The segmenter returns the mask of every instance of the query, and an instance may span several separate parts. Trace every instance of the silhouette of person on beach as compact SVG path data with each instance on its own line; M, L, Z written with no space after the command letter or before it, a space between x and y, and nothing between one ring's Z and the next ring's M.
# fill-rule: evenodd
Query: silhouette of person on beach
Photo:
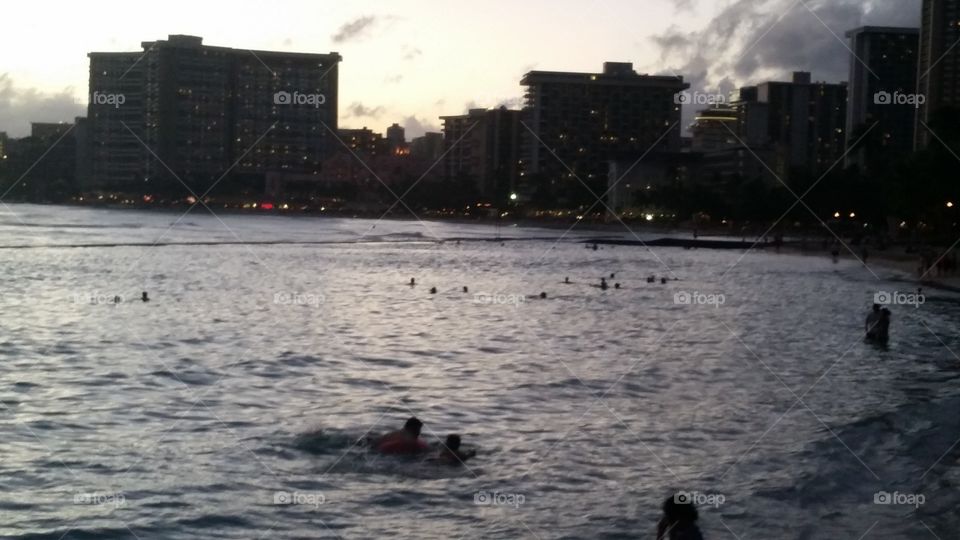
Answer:
M429 449L429 445L420 438L423 423L415 417L411 417L406 422L402 429L388 433L375 442L374 447L380 453L396 455L407 455L419 453Z
M464 464L467 460L476 455L474 450L464 452L460 450L461 444L461 436L454 434L448 435L436 458L436 460L442 464L453 466L459 466Z
M681 503L676 500L676 496L668 497L662 506L663 516L658 524L656 540L703 540L703 536L696 523L698 519L698 513L692 502Z

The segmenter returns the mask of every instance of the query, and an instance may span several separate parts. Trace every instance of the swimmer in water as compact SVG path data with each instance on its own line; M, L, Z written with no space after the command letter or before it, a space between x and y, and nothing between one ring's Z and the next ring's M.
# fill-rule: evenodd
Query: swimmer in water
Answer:
M149 302L150 300L146 291L143 291L142 294L141 298L142 302Z
M547 299L547 293L545 292L541 292L539 296L540 299Z
M450 434L446 439L436 458L437 461L445 465L456 466L463 465L469 459L475 456L476 452L473 450L466 452L460 451L461 441L461 436L454 434Z
M406 422L403 429L386 434L375 442L374 447L377 451L385 454L402 455L414 454L429 450L429 445L420 438L423 423L415 417L411 417Z
M668 280L666 277L662 277L664 278L661 278L661 284L667 284Z
M662 504L663 516L658 524L656 540L703 540L703 536L696 523L698 519L698 513L692 501L680 502L676 500L677 496L671 496Z
M614 287L615 289L619 289L621 288L621 284L619 283L615 283Z
M571 284L570 278L569 277L565 277L564 284Z
M436 294L437 292L437 291L436 287L432 287L430 290L430 294Z
M607 283L605 278L601 278L601 282L600 287L602 290L607 290L609 287L608 283Z
M655 283L656 279L655 276L648 276L647 281L647 283Z
M463 290L464 293L468 293L469 291L468 287L466 286L464 286L462 290Z
M415 278L411 278L409 284L411 287L416 285Z

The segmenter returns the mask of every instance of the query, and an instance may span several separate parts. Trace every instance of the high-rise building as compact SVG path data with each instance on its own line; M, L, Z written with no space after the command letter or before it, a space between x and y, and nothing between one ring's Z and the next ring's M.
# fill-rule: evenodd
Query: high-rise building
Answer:
M444 139L442 133L432 132L426 132L423 136L414 138L410 143L411 157L416 159L434 162L440 159L444 151Z
M960 40L960 0L923 0L919 53L918 78L918 94L925 97L925 103L917 110L916 144L918 148L926 147L932 138L927 128L935 115L944 107L960 107L960 49L957 45Z
M845 135L847 88L846 83L834 84L811 81L810 73L796 72L791 82L769 82L741 89L739 99L734 105L738 109L739 137L746 145L774 156L773 162L768 164L782 181L820 175L833 167L844 154L846 139Z
M523 134L523 157L525 173L536 179L536 185L528 186L527 191L547 192L568 205L591 204L606 190L609 160L637 158L648 152L679 152L681 143L681 100L676 96L689 87L681 77L639 75L630 63L605 62L602 73L583 73L532 71L526 74L520 83L526 87Z
M885 166L889 159L908 154L913 150L916 100L908 98L916 94L919 28L862 27L847 32L851 51L846 127L848 149L847 166L857 165L862 170L871 171ZM857 148L849 147L858 142Z
M708 152L737 146L738 142L736 137L738 121L737 112L735 108L729 105L718 105L713 107L699 111L694 122L690 127L692 138L691 150L695 152Z
M366 127L359 129L342 129L338 130L338 134L341 140L353 151L364 157L373 157L387 154L389 150L388 145L382 134L374 132Z
M476 195L487 202L497 205L504 204L517 189L520 172L521 111L511 110L502 107L497 109L472 109L466 115L442 116L444 153L443 163L444 175L450 183L468 183L474 187Z
M407 142L404 128L398 124L395 123L386 129L386 138L391 152L397 155L403 155L407 149Z
M90 53L90 85L89 128L93 166L90 178L95 187L125 191L184 193L183 182L200 195L222 180L220 193L262 192L266 182L305 181L318 177L321 163L336 145L338 68L341 57L337 53L317 54L243 50L203 45L201 37L173 35L166 40L142 43L143 52Z

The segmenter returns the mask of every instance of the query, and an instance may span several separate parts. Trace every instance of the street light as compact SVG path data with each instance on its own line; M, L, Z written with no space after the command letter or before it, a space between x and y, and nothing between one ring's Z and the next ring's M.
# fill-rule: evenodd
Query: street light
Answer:
M835 212L833 217L839 219L841 216L840 212Z
M946 204L947 208L952 208L954 207L954 203L952 202L947 202Z
M515 201L518 199L518 195L515 193L511 193L510 195L510 199L511 201Z

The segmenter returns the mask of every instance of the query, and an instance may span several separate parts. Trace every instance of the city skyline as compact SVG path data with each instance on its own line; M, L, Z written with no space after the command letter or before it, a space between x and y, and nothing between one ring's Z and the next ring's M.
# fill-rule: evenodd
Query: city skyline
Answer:
M817 80L836 82L847 79L845 31L864 24L919 25L919 1L831 2L772 0L751 3L728 1L717 5L695 0L676 2L660 0L641 6L610 6L591 10L571 2L563 5L569 11L551 25L551 31L528 27L544 7L540 2L470 13L462 4L436 14L423 3L414 3L404 13L383 2L370 2L362 8L289 2L279 9L231 12L232 27L225 28L215 6L190 6L194 15L184 24L178 2L168 4L168 11L121 27L112 16L99 17L76 29L67 15L38 28L39 7L15 5L6 9L25 23L0 37L0 46L11 50L42 32L58 37L35 43L28 53L12 59L0 74L0 129L15 137L29 133L29 121L70 121L86 109L88 51L136 52L144 40L163 39L169 34L197 34L212 46L313 53L339 52L342 56L340 118L342 127L382 130L396 121L406 128L408 139L441 128L440 116L464 114L470 109L521 105L521 77L530 70L594 71L601 61L634 62L638 73L685 76L693 91L729 91L765 80L787 79L794 70L810 71ZM128 8L107 1L98 10L123 14ZM249 31L253 23L284 30L263 33ZM286 25L268 24L270 17L287 17ZM685 107L684 127L691 121L694 107ZM676 23L664 30L659 21L666 18ZM556 37L576 31L576 41ZM486 35L491 45L476 48ZM597 24L581 25L584 16ZM803 47L791 44L804 37ZM66 6L65 11L87 7ZM289 18L291 12L307 16Z

